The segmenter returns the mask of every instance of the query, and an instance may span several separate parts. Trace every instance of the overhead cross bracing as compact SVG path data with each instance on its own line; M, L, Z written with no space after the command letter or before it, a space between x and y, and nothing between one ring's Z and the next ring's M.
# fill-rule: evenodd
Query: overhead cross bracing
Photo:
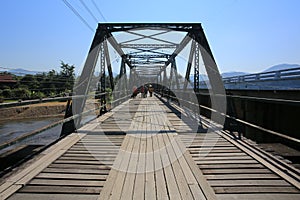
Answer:
M218 85L223 85L219 72L206 38L204 32L200 23L103 23L99 23L81 76L75 91L76 94L86 95L91 91L96 91L104 92L106 86L110 85L113 90L119 94L127 95L131 92L133 88L149 83L153 83L161 85L166 88L186 89L188 87L198 91L199 88L200 72L208 76L209 81L214 80L210 84L212 90L216 93L224 93L224 89ZM100 73L97 85L91 83L95 73L100 67ZM77 100L79 107L74 113L80 113L83 109L85 100ZM118 74L119 80L117 84L114 84L113 74ZM101 102L107 102L103 96ZM104 78L108 75L109 79Z

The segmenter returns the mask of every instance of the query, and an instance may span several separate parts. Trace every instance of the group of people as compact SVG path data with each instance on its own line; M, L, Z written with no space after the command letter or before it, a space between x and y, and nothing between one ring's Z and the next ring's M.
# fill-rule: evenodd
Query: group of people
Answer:
M131 97L134 98L140 93L141 93L141 97L144 98L146 98L148 94L149 91L150 97L152 97L154 91L154 87L153 89L152 85L143 85L138 88L135 86L133 89L133 93Z

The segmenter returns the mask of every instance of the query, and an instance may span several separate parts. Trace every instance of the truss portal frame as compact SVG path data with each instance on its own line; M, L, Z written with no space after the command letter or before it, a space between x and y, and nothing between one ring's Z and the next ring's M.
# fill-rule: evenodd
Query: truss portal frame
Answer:
M172 88L183 89L187 88L187 84L190 79L191 68L194 66L194 90L199 90L199 77L200 57L201 57L209 79L219 80L215 82L220 82L221 78L211 50L200 23L99 23L86 60L82 73L74 91L78 95L86 96L89 92L88 88L91 82L94 71L99 55L101 56L101 74L105 74L105 68L107 68L110 82L111 82L111 88L114 88L110 57L107 48L108 43L122 59L119 76L126 76L126 83L130 86L124 86L124 88L131 88L130 84L135 84L135 80L137 80L139 76L144 78L148 76L150 81L153 76L157 77L152 80L158 80ZM186 46L191 43L190 52L186 69L184 86L181 86L177 72L178 65L176 58ZM184 35L181 40L176 42L172 41L167 38L161 37L171 32L180 32ZM74 113L82 113L86 98L75 100L76 108ZM115 36L122 31L131 37L121 41ZM101 92L105 91L105 77L100 79L101 87ZM210 83L215 94L218 90L223 88L217 87L213 82ZM147 30L151 33L144 34L139 30ZM129 68L129 76L126 73L126 67ZM129 81L127 81L127 77L129 77ZM106 102L104 98L102 102Z

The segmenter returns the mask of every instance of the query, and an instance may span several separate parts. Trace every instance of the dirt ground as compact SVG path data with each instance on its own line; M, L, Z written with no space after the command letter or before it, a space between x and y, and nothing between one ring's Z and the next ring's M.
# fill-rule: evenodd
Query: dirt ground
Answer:
M66 102L49 102L45 103L35 104L22 106L7 108L0 109L0 121L5 121L15 119L33 118L50 117L63 116L65 112L66 104Z

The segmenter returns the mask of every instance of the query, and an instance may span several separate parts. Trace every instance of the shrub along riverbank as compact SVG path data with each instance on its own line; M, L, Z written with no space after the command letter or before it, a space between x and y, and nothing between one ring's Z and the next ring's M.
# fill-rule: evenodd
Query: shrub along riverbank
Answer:
M39 73L34 75L30 74L22 74L17 76L8 72L0 72L0 74L3 78L10 79L12 80L3 80L2 83L0 78L0 103L6 100L26 100L43 98L48 97L53 97L62 96L66 93L72 92L73 87L75 79L74 66L61 62L61 71L57 73L54 69L48 72Z

